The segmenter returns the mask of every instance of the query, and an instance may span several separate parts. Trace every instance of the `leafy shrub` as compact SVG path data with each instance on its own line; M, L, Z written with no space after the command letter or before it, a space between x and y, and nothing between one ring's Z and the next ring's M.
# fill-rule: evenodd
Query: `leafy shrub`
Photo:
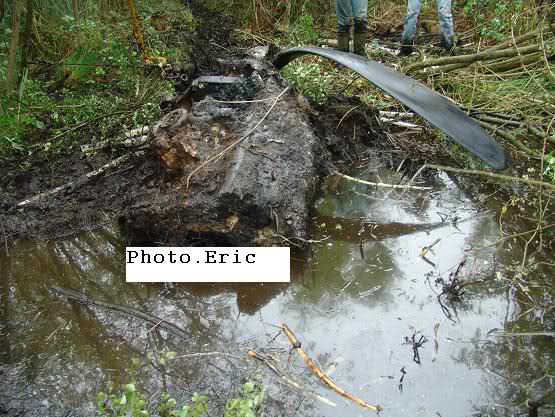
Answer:
M243 385L241 397L232 399L227 402L224 417L256 417L256 414L262 403L264 396L264 391L262 386L250 381Z
M508 35L510 31L513 16L519 14L522 9L522 0L496 1L498 0L467 0L463 8L465 14L473 18L476 26L480 28L479 32L482 37L492 39L498 41L504 40Z
M315 62L308 63L302 60L298 60L290 64L285 68L284 73L285 77L304 95L317 102L322 102L327 98L331 91L332 83L334 75L334 71L325 71L319 63Z
M297 46L313 44L313 45L317 43L319 38L319 34L315 31L314 26L314 20L312 15L307 14L303 14L295 20L295 21L288 30L286 40L289 45Z
M555 185L555 154L552 152L546 156L544 162L545 166L543 175L545 179L549 181Z
M149 123L159 115L158 104L160 97L173 90L173 83L160 77L160 69L156 67L146 68L133 40L127 8L101 9L102 4L97 2L83 2L79 21L69 14L72 9L54 7L49 3L36 4L34 30L38 35L30 56L32 63L22 81L17 96L13 98L0 97L0 157L17 152L60 152L80 144L85 139L104 140L121 134L122 127L132 128ZM153 54L164 57L181 69L188 69L192 45L190 39L195 29L195 22L189 10L178 0L160 3L154 0L139 1L147 45ZM6 49L0 47L0 80L5 77ZM1 40L6 40L9 33L5 30L0 35ZM34 146L41 140L44 146Z

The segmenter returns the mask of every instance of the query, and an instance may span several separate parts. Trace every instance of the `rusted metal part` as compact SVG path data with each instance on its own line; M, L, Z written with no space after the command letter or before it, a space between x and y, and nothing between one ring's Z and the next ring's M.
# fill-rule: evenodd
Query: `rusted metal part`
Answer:
M510 160L506 155L502 147L483 130L478 124L447 98L435 92L421 83L382 64L359 56L335 50L315 47L299 47L286 50L275 56L273 63L279 70L295 59L305 55L316 55L330 59L354 71L402 103L427 120L434 126L443 131L455 141L495 170L502 170L508 167Z

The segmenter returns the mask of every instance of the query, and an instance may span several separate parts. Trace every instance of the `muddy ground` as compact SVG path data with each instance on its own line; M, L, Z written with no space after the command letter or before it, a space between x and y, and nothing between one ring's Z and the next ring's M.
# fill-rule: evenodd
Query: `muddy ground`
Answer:
M154 146L155 138L150 137L149 146L131 149L115 142L91 155L79 151L46 161L27 161L30 168L22 170L20 160L6 161L0 168L0 239L6 242L18 239L53 239L92 229L104 222L117 217L135 243L192 243L195 239L190 232L180 236L176 229L163 224L183 215L183 222L199 223L183 212L183 200L203 207L205 217L212 213L215 225L196 225L199 230L215 230L219 221L242 209L233 210L233 201L223 202L218 207L230 206L230 213L225 213L205 201L218 199L215 193L224 194L225 171L232 162L234 149L192 179L195 198L183 183L188 174L210 155L213 145L200 143L193 161L177 182L173 172L165 166ZM289 92L285 98L289 108L280 110L280 103L260 130L266 141L280 142L284 133L293 137L297 132L283 132L287 119L280 125L279 119L289 115L294 107L298 119L288 121L292 129L304 124L298 132L319 138L309 143L306 137L298 137L298 147L292 145L287 152L278 151L271 156L258 153L251 146L257 146L255 137L240 145L248 148L245 156L255 161L274 157L274 164L263 169L275 177L286 161L302 170L305 165L312 171L304 173L310 178L303 191L298 191L295 177L303 174L291 172L290 177L273 191L274 196L284 194L298 195L300 207L272 208L270 214L262 212L247 235L227 240L221 233L203 233L201 239L212 239L215 243L253 243L257 237L252 235L267 226L275 227L281 222L283 234L304 238L307 210L322 178L340 166L359 160L366 154L378 152L380 158L387 158L392 166L407 158L418 161L422 155L429 161L436 155L441 158L441 146L422 140L422 133L399 132L394 141L371 111L351 110L359 104L357 99L337 97L323 105L312 105L295 93ZM255 72L260 81L258 86L250 86L251 91L228 91L222 94L217 87L196 97L192 114L198 116L193 128L213 136L214 126L220 126L227 137L215 138L220 149L230 143L261 117L268 107L260 104L217 105L207 101L206 97L233 100L267 99L276 96L288 83L266 62L253 60L246 48L241 49L231 44L230 31L233 24L228 18L214 30L214 16L196 5L195 15L205 20L194 42L195 71L185 77L189 80L208 75L227 75L254 78L253 67L260 67ZM83 180L83 176L125 155L129 155L128 159L98 176ZM21 207L17 204L63 185L65 189ZM313 152L312 161L294 162L294 158L304 158ZM188 88L181 83L175 87L178 94ZM224 48L206 47L215 43ZM85 139L83 145L96 145ZM416 166L407 162L405 169ZM156 218L150 214L163 212ZM202 119L209 116L211 123ZM261 182L262 189L269 188ZM266 185L274 181L266 179Z
M19 202L73 181L131 151L117 143L88 156L80 151L49 162L32 163L29 170L19 171L20 161L8 161L0 170L0 266L7 279L0 284L2 294L0 352L4 364L0 366L0 415L93 415L95 394L109 382L128 383L129 357L151 360L145 353L173 351L183 354L219 351L241 356L248 348L277 355L289 371L311 388L334 400L339 406L333 409L280 385L273 374L254 363L219 357L207 360L181 358L174 369L158 368L140 375L141 384L151 392L167 388L182 404L196 392L208 393L221 412L227 397L248 377L262 378L267 386L266 415L360 416L363 412L322 387L291 352L289 344L272 325L284 320L294 328L312 356L342 385L361 397L386 405L386 415L477 415L508 416L517 412L505 404L521 403L520 376L540 377L545 370L526 357L545 358L546 370L553 355L553 343L542 336L519 339L495 338L491 330L540 331L554 328L549 296L528 315L529 301L500 280L510 277L515 257L521 259L520 246L471 254L468 246L486 246L500 237L498 215L501 203L491 205L488 197L497 193L474 182L460 182L445 173L424 174L433 192L408 194L355 186L332 175L336 170L372 180L399 182L413 175L424 160L449 164L453 161L427 129L416 132L382 125L374 112L354 98L338 97L316 106L291 90L248 143L251 163L276 157L273 163L311 166L312 184L303 190L304 201L291 210L309 210L307 236L317 242L294 260L292 285L125 285L122 254L126 243L119 233L137 224L148 243L195 244L190 234L180 235L152 218L168 223L186 212L182 201L192 198L183 188L186 174L203 162L196 158L184 174L168 170L152 137L151 146L132 150L138 154L105 173L18 209ZM53 297L49 290L53 284L80 290L99 300L134 306L177 323L191 333L193 339L187 345L159 332L150 332L142 322ZM190 79L210 75L251 76L255 73L238 69L234 61L252 58L246 49L237 50L225 30L212 36L201 30L197 47L197 69ZM263 99L275 97L289 84L262 61L261 84L250 92L218 91L192 103L192 133L227 107L210 100ZM235 104L233 116L219 120L231 137L220 136L219 146L225 148L261 117L271 102ZM234 154L230 153L191 180L201 202L217 197ZM465 256L471 257L461 275L483 283L468 289L462 302L440 306L437 295ZM302 122L298 156L291 153L292 146L270 155L249 146L266 137L279 142L294 135L290 113ZM421 352L423 365L414 362L409 338L417 333L429 338ZM533 291L540 292L553 280L541 271L530 278ZM441 237L430 257L431 265L419 257L421 248ZM215 243L245 243L253 234L236 235L245 240L222 240L222 234L210 234ZM211 56L218 48L205 48L211 41L235 51ZM212 147L198 142L197 155L209 155ZM279 227L266 213L258 226ZM284 183L279 192L295 191L293 181ZM209 220L221 209L201 213Z

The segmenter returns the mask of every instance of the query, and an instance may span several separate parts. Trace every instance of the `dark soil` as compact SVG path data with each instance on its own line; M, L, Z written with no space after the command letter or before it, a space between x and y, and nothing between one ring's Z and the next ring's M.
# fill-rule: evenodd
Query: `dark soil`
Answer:
M50 164L40 164L25 172L6 172L9 165L2 169L0 195L2 206L0 217L2 240L29 239L51 239L97 227L101 222L121 217L134 241L145 243L192 243L200 238L205 243L212 239L229 244L252 243L260 229L274 224L276 215L281 219L280 234L304 237L308 209L322 176L332 170L332 160L348 163L360 157L375 142L378 133L374 115L354 112L343 119L341 129L336 129L337 119L343 116L341 99L334 105L313 109L296 93L289 93L252 137L214 163L209 164L191 179L191 190L186 190L183 175L178 181L160 162L159 155L150 147L125 163L85 182L21 207L16 205L26 199L76 180L129 151L116 148L100 151L89 158L76 152ZM213 154L208 136L219 136L219 148L224 148L243 134L261 118L269 106L265 103L258 105L238 105L232 112L219 118L219 133L214 131L214 117L226 111L210 101L200 101L194 105L195 125L187 134L187 142L197 144L197 161L189 167L189 172ZM235 213L239 216L244 232L236 234L239 240L222 241L222 235L216 228ZM255 98L259 99L277 96L287 83L275 72ZM251 168L238 171L234 180L229 179L228 169L232 160L236 162L238 152L243 165ZM265 210L256 209L266 205L260 197L283 202ZM243 199L237 200L237 194L252 199L252 204ZM358 131L354 141L352 134L354 125ZM187 224L185 230L177 226Z
M22 201L74 181L130 151L116 144L87 156L78 150L52 161L26 161L32 168L22 171L20 159L9 161L0 167L0 241L8 242L18 239L52 239L95 228L102 222L119 218L134 242L149 243L192 244L196 241L232 244L254 243L264 228L271 227L279 234L304 238L307 224L308 208L324 175L335 172L335 165L350 164L378 151L389 159L391 166L397 166L416 141L411 137L403 144L393 143L380 124L377 113L369 110L349 110L361 103L355 98L336 98L323 105L310 105L301 97L291 92L279 103L255 135L192 178L191 190L186 190L183 174L179 180L161 164L159 156L151 146L138 152L126 162L102 174L22 207L16 205ZM196 75L237 75L252 79L259 78L259 85L249 91L204 91L218 99L262 99L278 95L287 84L269 64L252 60L239 60L230 38L233 22L195 5L197 18L203 19L195 44ZM229 107L202 102L203 96L197 96L192 111L196 121L186 141L196 144L197 159L189 168L189 172L215 153L208 137L220 134L216 140L220 150L234 141L263 116L269 105L236 105L230 114L219 117L217 113L228 111ZM218 228L235 215L239 217L239 232L226 239ZM282 141L282 135L292 138L300 133L290 145L268 147L268 140ZM239 168L235 179L230 179L230 164L239 161L250 169ZM187 86L177 85L176 90L183 91ZM214 126L219 126L221 133L214 133ZM432 151L425 149L424 154L429 157ZM422 149L421 143L413 147ZM243 199L244 194L252 203Z
M4 160L0 166L0 241L8 242L18 239L52 239L97 227L99 223L120 215L124 208L133 203L138 195L144 194L148 189L160 187L165 175L158 162L149 149L118 167L86 182L83 186L73 187L22 208L15 207L19 202L71 182L130 151L119 146L111 146L93 155L87 156L78 150L61 156L52 155L52 159L47 161L17 156L10 160ZM193 6L193 15L202 22L193 41L194 48L193 57L195 68L187 69L186 80L200 74L222 73L220 61L231 46L230 34L234 26L228 17L210 12L198 1ZM176 91L184 89L182 82L176 85ZM217 44L223 48L217 48L212 45Z

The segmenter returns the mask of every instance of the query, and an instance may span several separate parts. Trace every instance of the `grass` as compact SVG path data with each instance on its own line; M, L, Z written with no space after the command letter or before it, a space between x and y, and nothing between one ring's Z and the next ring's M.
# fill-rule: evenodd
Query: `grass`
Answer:
M120 135L123 128L132 128L149 123L159 115L158 104L162 95L173 91L173 84L162 76L162 68L145 65L133 39L127 7L119 2L113 2L112 7L103 10L104 2L85 1L81 3L79 20L70 15L66 9L49 9L47 2L35 14L35 29L29 67L24 71L17 94L9 99L2 97L1 102L3 111L0 115L0 158L68 152L86 141L102 140ZM190 67L191 41L196 23L189 11L179 0L173 0L162 3L151 0L139 2L147 48L155 55L162 56L175 68L186 71ZM4 22L2 37L8 36L8 22ZM6 50L0 50L0 62L6 61ZM0 72L0 78L6 75Z

